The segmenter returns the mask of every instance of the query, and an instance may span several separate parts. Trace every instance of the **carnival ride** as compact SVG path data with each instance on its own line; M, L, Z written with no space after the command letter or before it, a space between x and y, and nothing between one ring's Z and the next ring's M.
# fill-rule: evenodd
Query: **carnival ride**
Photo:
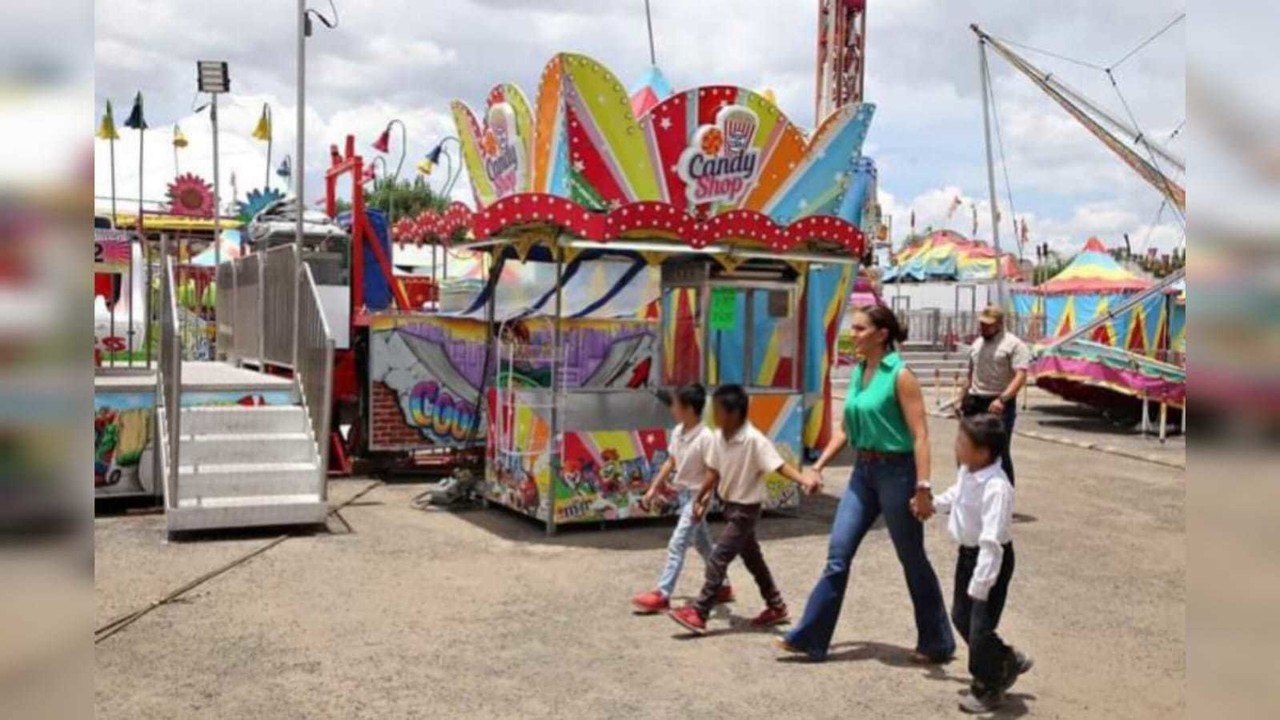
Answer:
M1171 290L1185 281L1182 269L1156 282L1145 282L1121 269L1099 243L1091 242L1076 260L1057 277L1014 300L1016 309L1039 309L1046 318L1045 339L1036 348L1029 376L1036 384L1067 399L1097 407L1121 422L1142 422L1145 431L1153 404L1159 408L1159 431L1163 439L1171 409L1185 430L1186 370L1180 363L1185 357L1185 296L1179 314L1182 353L1169 353L1177 294ZM1174 171L1185 172L1184 160L1132 124L1122 120L1012 50L1007 44L972 25L981 49L984 71L988 46L1045 93L1160 194L1179 215L1185 212L1185 190L1161 165L1166 162Z

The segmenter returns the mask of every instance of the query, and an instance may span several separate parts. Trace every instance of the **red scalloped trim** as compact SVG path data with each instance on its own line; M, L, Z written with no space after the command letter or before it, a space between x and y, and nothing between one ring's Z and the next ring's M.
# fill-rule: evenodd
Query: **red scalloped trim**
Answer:
M782 227L767 215L754 210L736 209L699 222L673 204L657 201L628 203L603 214L589 210L563 197L540 193L523 193L503 198L476 214L460 202L451 203L444 213L425 212L415 218L401 218L392 228L393 238L397 243L448 240L458 229L469 228L475 240L483 240L520 227L555 227L566 233L591 241L604 242L623 237L638 235L679 238L695 249L727 241L741 241L777 252L784 252L813 241L844 248L852 255L861 255L865 250L865 237L858 227L835 216L809 216Z

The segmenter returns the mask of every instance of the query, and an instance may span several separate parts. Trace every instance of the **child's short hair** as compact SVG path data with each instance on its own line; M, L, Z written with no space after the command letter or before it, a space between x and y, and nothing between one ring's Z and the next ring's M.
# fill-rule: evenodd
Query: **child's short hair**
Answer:
M656 399L665 406L668 407L672 406L673 398L671 392L663 388L659 388L653 392Z
M675 398L680 404L690 408L698 415L702 414L705 407L706 399L706 390L700 383L690 383L680 387L676 393Z
M713 394L713 398L716 404L723 410L742 419L746 419L749 406L749 398L741 385L735 384L726 384L718 387Z
M992 460L1000 458L1008 446L1009 438L1008 433L1000 417L990 413L982 413L962 418L960 422L960 430L972 442L975 447L987 450Z

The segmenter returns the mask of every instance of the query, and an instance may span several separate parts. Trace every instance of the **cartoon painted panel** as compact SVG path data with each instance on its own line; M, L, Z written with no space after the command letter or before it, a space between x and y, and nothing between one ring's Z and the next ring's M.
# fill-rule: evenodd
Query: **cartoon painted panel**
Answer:
M639 507L638 503L648 488L657 468L666 460L667 431L658 427L634 431L569 432L565 434L562 478L555 488L556 524L648 517L654 514Z
M151 445L154 392L131 392L114 394L96 394L94 401L94 480L95 496L124 495L149 495L157 492L152 474Z
M488 428L489 438L486 468L486 496L492 501L544 521L550 516L550 506L551 466L550 419L543 408L548 406L548 391L540 390L499 393L495 387L488 392Z
M154 482L152 462L153 440L154 391L130 389L118 392L96 392L94 399L94 485L96 497L159 494L160 490ZM182 407L195 407L241 405L250 406L269 405L274 406L294 404L294 398L289 391L275 391L246 394L242 391L189 391L182 394Z
M371 420L370 445L377 449L467 446L469 440L480 444L486 440L486 422L475 418L485 360L485 324L472 319L431 316L378 316L372 322L370 346ZM564 375L567 388L642 388L652 385L658 330L653 322L629 320L566 320L563 325ZM549 388L553 370L550 357L530 358L518 356L489 359L499 387ZM552 324L542 318L508 324L504 329L504 352L515 346L552 347Z

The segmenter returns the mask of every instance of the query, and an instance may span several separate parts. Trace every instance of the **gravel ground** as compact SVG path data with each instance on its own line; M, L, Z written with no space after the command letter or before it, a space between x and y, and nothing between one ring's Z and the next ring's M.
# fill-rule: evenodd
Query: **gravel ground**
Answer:
M635 592L651 588L663 562L669 523L569 530L549 538L534 524L500 510L419 512L409 503L422 485L380 486L341 512L354 532L331 520L329 533L300 534L153 612L96 647L96 710L99 718L480 718L863 717L928 718L959 716L955 704L966 685L965 650L947 667L924 669L906 662L915 635L905 585L884 526L875 528L861 547L831 659L822 665L778 659L766 634L744 626L761 604L741 564L730 569L740 600L712 620L710 636L690 640L667 618L631 616L627 599ZM1183 470L1022 437L1014 445L1018 469L1018 564L1001 630L1005 638L1036 657L1037 667L1019 681L1002 716L1140 718L1184 715L1185 477ZM98 626L270 541L274 533L225 535L188 542L165 543L161 515L101 517L96 522ZM772 517L763 525L764 551L795 614L824 564L827 529L848 468L831 469L824 494L808 500L796 517ZM955 550L937 519L927 533L929 552L945 588L951 587ZM948 486L954 425L934 419L935 485ZM677 594L695 593L703 564L692 552ZM368 487L370 479L332 483L335 504Z

